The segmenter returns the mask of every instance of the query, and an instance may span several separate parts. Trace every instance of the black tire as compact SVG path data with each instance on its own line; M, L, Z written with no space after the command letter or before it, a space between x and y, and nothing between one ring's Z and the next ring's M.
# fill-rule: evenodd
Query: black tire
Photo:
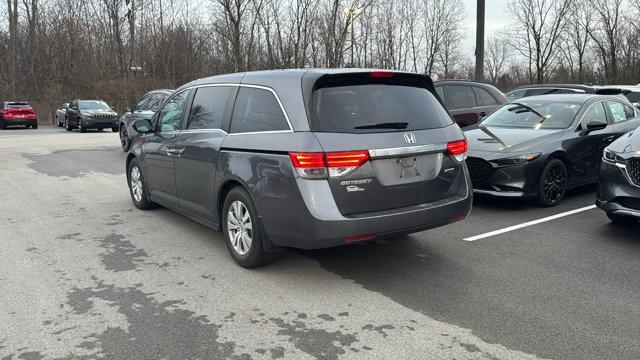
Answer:
M74 129L73 128L67 118L66 123L66 129L69 133L70 132Z
M5 130L7 129L5 128L7 128L5 123L4 120L0 119L0 129Z
M60 120L58 117L57 122L57 127L63 127L64 125Z
M119 127L113 127L111 128L112 132L118 132L119 131Z
M242 187L234 187L228 194L224 203L222 217L222 225L223 233L229 253L236 263L245 268L255 268L263 266L269 263L273 260L274 253L265 251L263 242L265 235L262 229L254 204L249 195ZM248 235L250 235L251 243L248 247L248 251L243 254L234 248L229 230L229 219L231 206L239 201L244 207L244 211L248 211L251 230L246 230ZM240 239L237 243L240 244Z
M131 144L131 143L129 139L126 127L122 125L119 130L119 134L121 145L122 148L124 152L128 152L130 148Z
M137 159L133 159L130 163L127 170L127 179L128 185L130 192L131 198L134 204L138 209L142 210L146 210L151 209L157 207L157 204L149 200L146 184L142 173L142 169ZM134 170L137 168L139 176L139 184L140 188L139 199L137 199L137 195L134 195L134 181L132 181L135 177Z
M638 219L632 217L621 215L611 213L607 213L607 215L611 222L615 223L616 224L626 225L633 224L638 222Z
M34 129L38 129L38 124L36 124L38 123L34 124L30 127L32 127L32 129L36 130Z
M83 126L82 121L80 118L78 121L78 129L80 133L86 133L87 129L84 127Z
M542 207L552 207L558 205L563 199L566 193L568 182L568 172L564 163L558 159L551 159L546 165L542 172L539 183L538 202Z

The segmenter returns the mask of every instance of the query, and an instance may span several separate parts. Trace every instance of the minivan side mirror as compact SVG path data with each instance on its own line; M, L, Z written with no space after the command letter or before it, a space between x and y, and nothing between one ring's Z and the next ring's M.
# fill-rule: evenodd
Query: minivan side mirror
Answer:
M153 131L152 125L150 121L146 119L141 119L136 121L135 121L132 126L135 131L141 134L145 134L152 133Z

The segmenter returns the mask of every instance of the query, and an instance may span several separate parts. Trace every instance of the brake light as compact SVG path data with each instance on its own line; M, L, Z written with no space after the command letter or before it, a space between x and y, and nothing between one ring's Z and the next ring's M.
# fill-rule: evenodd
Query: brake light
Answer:
M395 75L394 72L388 71L373 71L375 72L371 72L370 74L372 78L390 78L394 76Z
M448 155L455 157L459 161L464 161L466 158L466 154L468 150L468 143L466 139L447 143L447 148L445 152Z
M369 160L369 153L365 150L360 151L335 152L325 153L290 153L290 158L295 169L300 177L308 179L323 179L329 177L334 177L343 176L361 166Z

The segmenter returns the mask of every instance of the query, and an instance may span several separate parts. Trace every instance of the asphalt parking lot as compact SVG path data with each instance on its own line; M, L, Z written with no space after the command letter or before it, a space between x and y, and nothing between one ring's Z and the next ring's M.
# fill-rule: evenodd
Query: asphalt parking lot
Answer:
M0 133L0 359L220 359L224 358L369 359L495 359L520 358L595 359L634 359L640 357L640 296L640 226L613 226L598 209L585 209L594 204L594 186L573 190L558 208L546 209L521 201L477 198L471 217L461 223L397 239L315 251L285 251L270 266L252 271L238 267L229 257L221 235L168 210L139 211L132 206L125 179L124 154L119 148L117 134L109 132L67 133L64 129L44 127L38 130L7 130ZM582 211L493 236L481 235L578 209Z

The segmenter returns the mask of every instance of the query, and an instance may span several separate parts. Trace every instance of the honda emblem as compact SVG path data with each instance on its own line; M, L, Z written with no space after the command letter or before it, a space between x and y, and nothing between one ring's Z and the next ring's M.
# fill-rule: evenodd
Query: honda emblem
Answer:
M416 138L415 134L411 133L405 133L404 135L404 139L406 143L411 144L415 144L416 142Z

